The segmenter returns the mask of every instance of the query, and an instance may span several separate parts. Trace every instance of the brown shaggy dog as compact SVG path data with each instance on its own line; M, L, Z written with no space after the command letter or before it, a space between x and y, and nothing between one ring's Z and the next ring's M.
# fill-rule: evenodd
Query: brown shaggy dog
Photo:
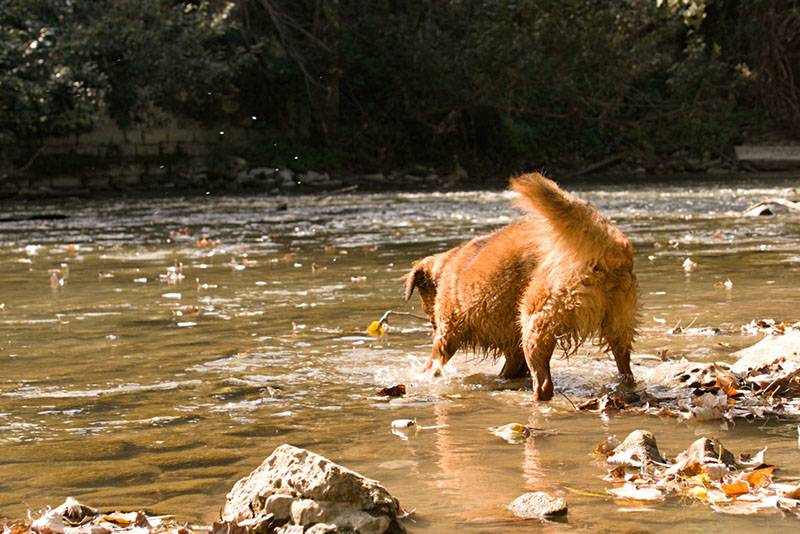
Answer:
M554 396L549 364L554 348L559 347L568 355L575 352L584 341L597 336L602 346L612 351L623 382L633 383L630 354L635 331L638 293L633 267L633 250L630 241L588 203L574 198L541 174L535 173L511 179L511 189L519 193L518 205L527 212L527 216L486 236L474 239L452 249L420 260L405 277L405 301L409 299L416 287L420 295L423 310L433 323L434 331L432 354L425 368L437 374L458 349L467 348L506 359L500 376L510 378L531 374L535 400L549 400Z

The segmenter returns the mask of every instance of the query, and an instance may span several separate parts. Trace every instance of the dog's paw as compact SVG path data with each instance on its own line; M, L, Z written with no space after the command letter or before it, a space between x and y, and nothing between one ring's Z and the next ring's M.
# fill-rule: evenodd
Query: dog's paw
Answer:
M619 375L620 379L620 384L624 385L625 386L634 386L636 382L635 379L634 375L631 373L624 373L626 374L621 374Z

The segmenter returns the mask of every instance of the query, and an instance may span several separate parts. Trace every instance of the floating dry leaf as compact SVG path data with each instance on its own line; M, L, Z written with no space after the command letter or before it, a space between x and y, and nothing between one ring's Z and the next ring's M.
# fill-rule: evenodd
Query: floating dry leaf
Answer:
M378 396L393 397L398 397L402 396L406 394L406 386L403 384L399 384L392 386L383 388L375 394Z
M533 438L537 437L557 434L558 432L554 430L531 427L518 423L511 423L498 427L491 427L487 430L510 443L520 443L529 438Z
M522 441L525 439L524 433L525 425L518 423L511 423L497 427L490 427L489 431L495 435L511 443Z
M397 419L392 421L391 426L392 428L401 429L408 428L416 425L416 419Z

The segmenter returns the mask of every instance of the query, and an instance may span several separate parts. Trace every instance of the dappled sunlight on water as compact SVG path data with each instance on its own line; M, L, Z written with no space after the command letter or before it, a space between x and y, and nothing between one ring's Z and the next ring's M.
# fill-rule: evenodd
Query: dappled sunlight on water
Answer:
M698 434L716 434L735 452L769 447L769 461L785 469L784 476L798 476L795 422L775 421L759 426L742 423L729 429L642 416L603 417L574 411L569 401L591 396L616 382L613 361L590 346L568 360L553 361L557 398L547 405L534 405L526 381L503 382L495 377L499 363L460 353L437 380L419 372L430 350L428 326L411 317L393 316L385 338L367 337L365 327L387 310L417 308L402 303L400 277L416 259L512 221L517 215L506 192L431 193L282 198L205 197L2 206L8 217L49 211L69 214L65 221L0 223L0 515L18 516L71 495L96 506L144 507L199 522L214 519L228 489L283 441L307 447L382 481L408 508L417 508L415 531L505 532L532 528L512 518L503 507L525 490L546 490L566 496L570 504L569 523L543 526L544 530L622 531L631 529L697 531L741 525L783 526L781 517L729 518L677 500L647 507L627 505L590 495L604 492L603 469L590 455L596 443L639 427L651 429L668 455L677 453ZM621 226L634 240L643 308L633 371L643 377L664 349L670 358L729 361L731 352L757 341L739 330L753 318L799 320L800 218L741 218L736 214L763 196L783 196L793 184L778 182L757 185L740 182L735 187L712 184L577 186L576 190ZM560 431L512 446L486 430L511 421ZM408 396L390 400L375 396L379 388L406 383ZM419 430L391 433L390 422L399 418L417 419ZM667 335L678 322L698 335ZM688 256L700 267L688 275L681 265ZM677 513L692 526L673 524Z

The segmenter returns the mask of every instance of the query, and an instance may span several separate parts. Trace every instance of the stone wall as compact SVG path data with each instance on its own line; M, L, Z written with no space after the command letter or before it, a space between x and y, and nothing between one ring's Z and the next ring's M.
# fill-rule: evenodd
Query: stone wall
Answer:
M254 132L244 127L229 127L215 131L198 122L166 116L153 123L122 128L107 116L101 116L91 131L79 134L45 139L30 172L9 175L4 179L0 172L0 197L27 196L140 189L156 186L164 188L203 187L208 176L208 161L215 149L239 146L255 138ZM36 172L37 168L46 167L45 172Z
M241 127L233 127L215 131L198 122L170 117L163 118L157 125L139 125L123 129L107 116L103 116L96 122L92 131L85 133L61 137L45 138L42 154L63 154L68 153L104 157L125 157L132 158L144 156L149 157L177 153L199 157L208 156L213 146L222 143L238 144L247 141L249 131Z

